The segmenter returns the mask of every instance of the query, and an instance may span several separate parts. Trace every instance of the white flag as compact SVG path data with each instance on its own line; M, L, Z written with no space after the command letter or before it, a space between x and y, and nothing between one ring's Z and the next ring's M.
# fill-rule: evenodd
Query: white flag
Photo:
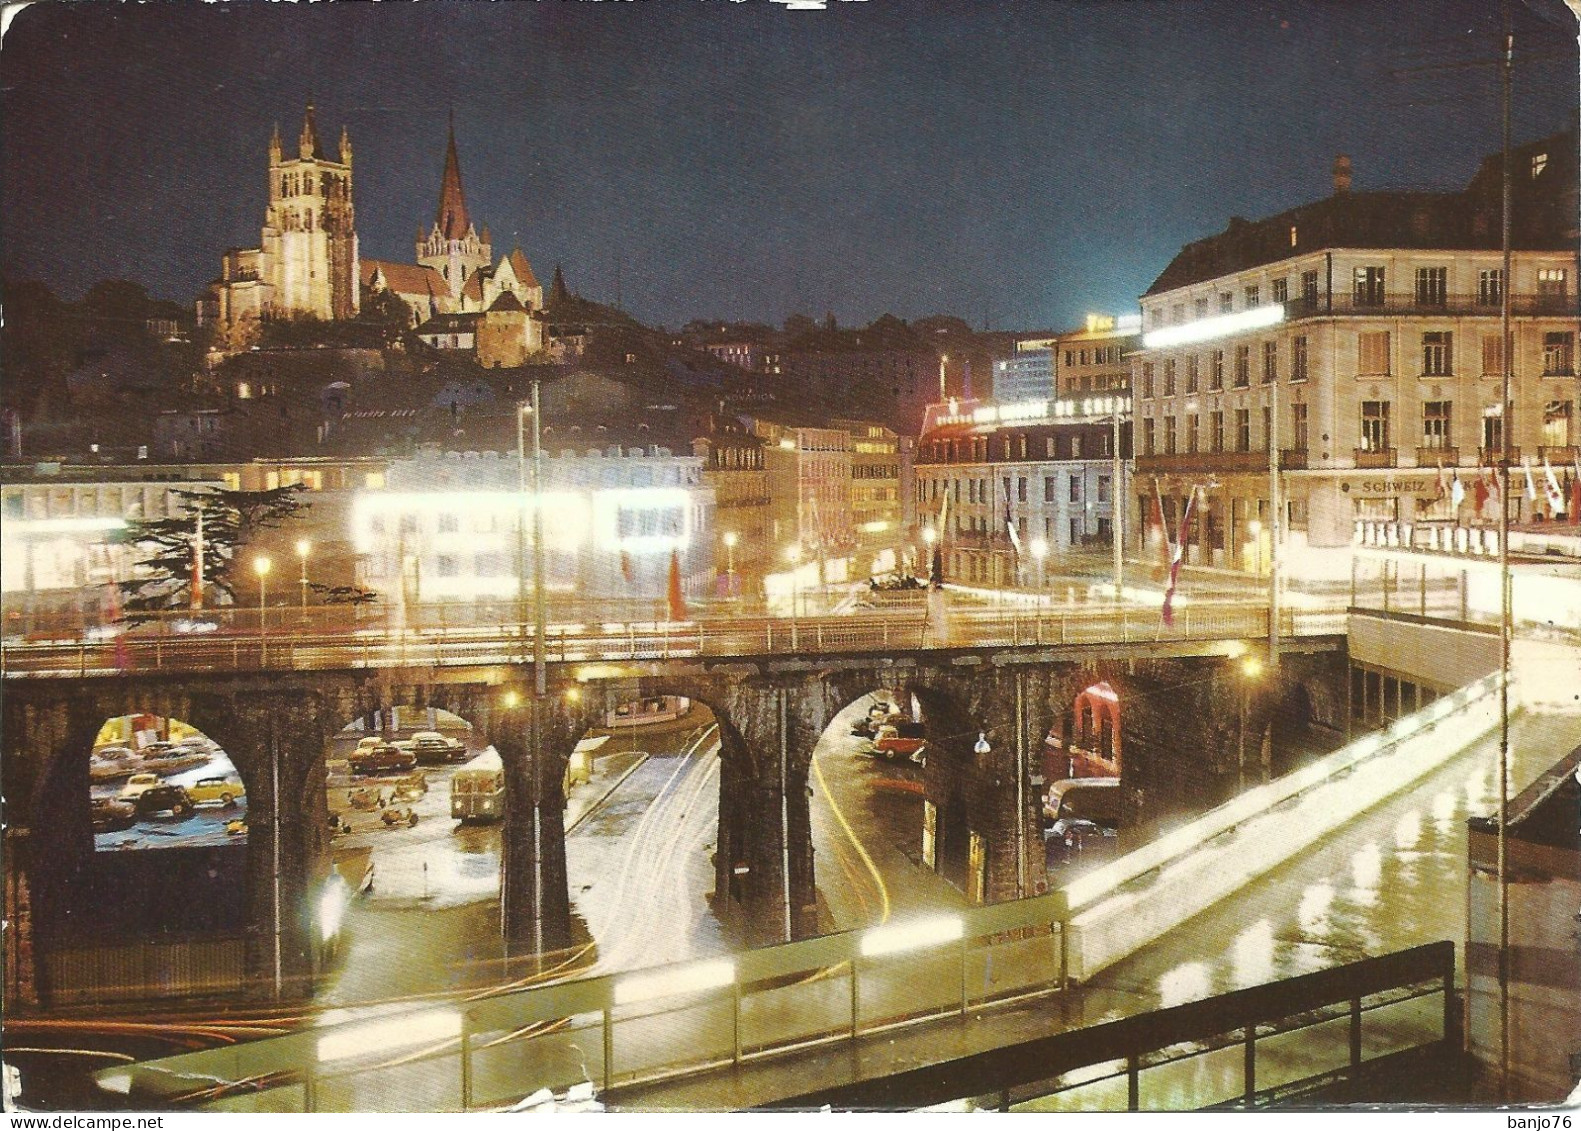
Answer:
M1464 500L1465 492L1463 485L1459 479L1457 470L1454 475L1451 486L1451 498L1452 506L1458 509Z
M1526 491L1527 498L1530 500L1536 500L1536 490L1528 459L1523 459L1523 469L1525 473Z
M1556 514L1566 510L1566 505L1564 495L1549 463L1546 455L1544 455L1545 491L1551 514Z

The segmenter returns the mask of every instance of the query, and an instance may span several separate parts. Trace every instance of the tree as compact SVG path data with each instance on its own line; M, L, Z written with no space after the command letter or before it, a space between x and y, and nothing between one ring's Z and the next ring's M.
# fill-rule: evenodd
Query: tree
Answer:
M202 521L202 572L204 588L214 587L234 599L233 571L239 552L262 530L275 528L300 515L310 505L301 499L302 485L297 484L261 491L206 489L174 492L184 505L183 513L162 518L132 521L116 538L119 543L136 547L146 555L136 562L138 577L118 581L124 613L137 620L136 614L189 607L192 599L193 569L200 513Z

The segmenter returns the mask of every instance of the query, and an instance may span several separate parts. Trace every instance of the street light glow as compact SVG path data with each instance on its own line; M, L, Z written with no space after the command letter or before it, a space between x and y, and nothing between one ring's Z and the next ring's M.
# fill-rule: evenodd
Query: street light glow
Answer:
M738 537L736 533L732 532L726 532L723 536L723 543L728 548L734 548L738 543Z
M312 545L310 540L304 538L298 540L295 545L295 549L298 556L304 559L308 557L311 551Z
M1030 550L1033 556L1038 559L1043 559L1047 555L1049 547L1047 541L1040 537L1032 540Z
M1259 677L1263 670L1263 665L1261 660L1253 655L1244 659L1241 665L1243 674L1247 677L1254 679Z
M254 559L253 566L254 572L261 578L267 577L272 567L272 561L266 556L260 556Z

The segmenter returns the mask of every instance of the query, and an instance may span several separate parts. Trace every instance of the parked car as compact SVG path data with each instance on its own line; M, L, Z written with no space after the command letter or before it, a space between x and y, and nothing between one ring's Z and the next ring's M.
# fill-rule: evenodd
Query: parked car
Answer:
M875 731L874 748L879 756L891 761L901 757L919 764L923 763L926 744L925 728L923 723L901 720L882 723Z
M1097 853L1111 853L1117 849L1122 799L1120 778L1096 777L1059 780L1050 785L1043 804L1044 837L1051 863L1064 864Z
M420 764L455 762L467 761L468 753L465 744L435 731L418 731L413 734L410 741L410 748Z
M198 804L217 803L224 807L228 807L237 802L245 799L245 787L239 779L224 776L204 777L186 788L191 799Z
M147 790L163 784L163 778L158 774L150 772L142 772L131 775L123 786L118 797L123 800L134 800L141 794Z
M358 775L371 775L407 772L416 766L416 754L386 742L364 749L360 747L349 759L349 766L352 773Z
M116 799L92 799L91 804L91 815L92 827L95 834L120 831L131 827L137 820L137 810L134 804Z
M195 808L192 800L185 788L170 784L161 784L149 788L138 794L133 803L139 816L150 816L167 811L179 818L189 817Z
M880 702L870 706L865 717L857 721L851 729L851 734L856 737L869 738L875 737L877 729L889 719L893 712L889 704Z
M392 827L403 824L409 827L415 827L419 818L417 812L408 806L389 805L381 813L381 819L384 825Z

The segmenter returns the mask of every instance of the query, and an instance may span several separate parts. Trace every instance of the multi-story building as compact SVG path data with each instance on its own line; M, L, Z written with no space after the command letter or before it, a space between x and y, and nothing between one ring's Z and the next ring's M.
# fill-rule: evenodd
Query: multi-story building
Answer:
M693 440L693 454L702 459L702 484L713 491L715 510L715 566L722 566L723 592L729 596L750 599L760 595L764 575L775 570L770 495L762 439L739 428L729 428L713 420L706 432Z
M1081 399L1007 404L955 401L931 407L916 450L915 503L924 538L939 541L946 580L959 584L1007 587L1040 585L1053 559L1085 548L1108 547L1113 532L1115 412L1127 409L1124 398L1110 394L1085 405ZM1122 422L1119 452L1121 463L1129 458L1130 428Z
M854 420L831 420L831 425L845 429L850 435L851 466L850 497L851 522L858 552L857 569L873 576L893 571L901 566L906 543L901 488L903 463L910 459L910 449L892 429L873 422Z
M1088 315L1082 328L1059 334L1052 344L1057 395L1062 398L1077 397L1096 392L1122 391L1130 387L1130 356L1141 345L1140 316ZM1002 402L1008 398L998 396Z
M1285 532L1281 557L1305 569L1338 571L1349 558L1331 552L1364 538L1421 543L1451 527L1497 521L1493 471L1509 429L1513 510L1519 522L1550 510L1542 490L1534 502L1521 491L1521 466L1572 467L1581 438L1576 423L1577 263L1573 215L1550 203L1575 198L1575 138L1559 136L1519 148L1513 157L1527 216L1515 229L1509 278L1500 251L1500 207L1485 167L1464 193L1350 192L1349 162L1337 162L1333 196L1256 222L1232 219L1228 231L1184 247L1142 298L1146 336L1132 363L1139 425L1134 504L1143 520L1158 506L1172 529L1192 493L1197 497L1187 538L1187 561L1263 571L1270 560L1271 451L1277 451ZM1505 357L1500 311L1507 296L1511 306L1511 418L1501 404Z
M714 558L714 493L703 482L704 458L657 444L638 446L607 430L596 433L561 425L544 438L542 497L546 588L553 603L582 598L652 603L665 601L674 557L688 598L712 595ZM351 524L364 588L388 594L397 611L438 603L462 604L482 614L509 617L530 578L522 492L527 463L510 450L439 451L435 448L388 464L384 488L358 493Z
M1047 338L1016 342L1016 353L1011 357L994 361L992 398L1001 404L1035 400L1047 400L1054 396L1056 340Z

